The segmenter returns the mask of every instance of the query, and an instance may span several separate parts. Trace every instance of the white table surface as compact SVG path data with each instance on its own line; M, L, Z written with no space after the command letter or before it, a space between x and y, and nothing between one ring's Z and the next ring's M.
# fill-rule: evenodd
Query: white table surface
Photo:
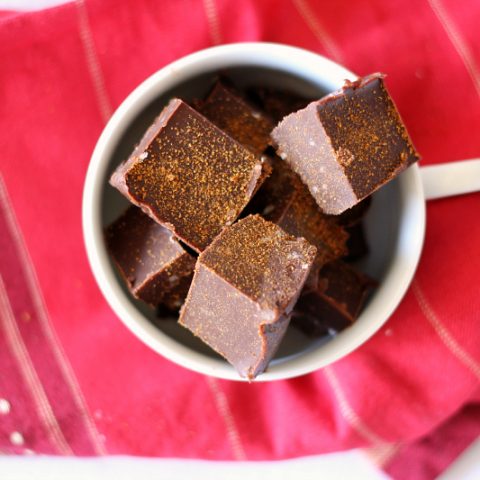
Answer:
M43 457L8 457L0 458L0 479L5 480L124 480L138 479L161 480L273 480L334 480L355 478L355 480L386 480L390 478L381 472L359 451L352 451L347 453L323 455L278 462L216 462L170 459L153 459L126 457L109 457L97 459L78 459Z
M42 457L0 457L0 479L5 480L129 480L133 478L156 480L242 480L316 480L340 480L356 478L354 480L388 480L388 476L378 470L362 452L357 450L348 452L308 457L278 462L214 462L172 459L153 459L126 457L127 456L89 459ZM480 440L478 440L462 454L456 462L436 480L480 480Z

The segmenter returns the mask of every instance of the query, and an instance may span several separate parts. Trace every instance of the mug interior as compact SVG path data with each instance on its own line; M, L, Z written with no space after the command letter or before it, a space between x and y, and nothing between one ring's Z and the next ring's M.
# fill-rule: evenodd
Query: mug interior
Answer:
M92 192L96 189L97 205L91 194L90 208L97 208L97 215L90 215L84 211L84 221L92 235L90 241L86 232L87 251L97 280L108 301L127 326L146 343L158 352L182 365L197 371L222 378L241 380L230 365L191 333L173 321L157 321L153 310L131 296L109 258L103 238L102 230L121 214L128 204L127 200L108 184L108 179L115 168L130 155L134 147L153 120L172 97L179 97L187 101L202 97L208 92L218 73L226 75L240 88L263 86L288 90L306 97L320 97L340 87L345 78L355 79L354 75L322 57L307 52L315 62L315 68L299 67L294 60L264 67L259 58L246 55L232 64L232 57L228 57L228 46L216 48L226 50L223 63L220 54L216 61L191 63L195 68L175 70L178 77L172 80L172 74L156 79L152 77L139 87L117 112L102 137L93 156L89 174ZM367 240L370 250L369 255L356 265L359 269L376 279L380 285L370 297L361 315L354 325L334 336L317 339L310 338L291 326L268 370L257 378L261 381L291 377L308 372L330 363L358 346L378 329L387 319L402 297L413 275L421 249L424 226L424 200L417 166L413 166L393 181L374 194L372 204L364 220Z

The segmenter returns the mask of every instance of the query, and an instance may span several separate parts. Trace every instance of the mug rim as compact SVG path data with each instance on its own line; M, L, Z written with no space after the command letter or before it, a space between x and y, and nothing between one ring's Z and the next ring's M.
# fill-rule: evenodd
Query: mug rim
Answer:
M106 174L111 158L123 135L134 119L160 94L193 75L235 67L262 67L280 70L317 83L321 77L327 83L343 83L344 78L353 79L357 76L342 66L318 54L297 47L265 42L245 42L208 48L183 57L157 71L136 87L118 107L101 133L90 160L85 181L82 204L82 219L84 240L89 263L97 283L104 297L117 316L131 332L152 349L166 358L190 370L223 379L246 381L225 360L214 358L193 350L170 337L152 324L134 305L127 297L114 274L104 245L103 228L101 224L101 203ZM358 321L328 342L271 364L255 381L268 381L286 379L309 373L332 363L356 349L378 331L397 307L412 281L422 250L425 231L425 198L418 165L414 164L402 173L400 184L403 211L400 221L399 245L396 250L409 250L409 255L393 262L368 306L359 318L367 317L360 329Z

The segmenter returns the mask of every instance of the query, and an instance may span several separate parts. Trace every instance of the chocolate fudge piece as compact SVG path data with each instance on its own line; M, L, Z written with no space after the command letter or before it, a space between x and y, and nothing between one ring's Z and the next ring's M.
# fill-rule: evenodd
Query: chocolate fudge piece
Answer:
M270 141L270 133L274 126L272 122L266 115L243 99L241 95L235 92L231 87L227 87L223 81L217 81L213 89L210 93L205 101L199 103L197 108L202 114L230 136L246 147L250 149L255 153L260 154L266 149Z
M382 74L375 74L353 82L347 81L342 89L319 100L311 103L304 109L288 116L272 131L272 138L279 154L300 176L324 213L337 215L350 208L395 177L419 158L404 126L397 110L385 87Z
M252 87L247 91L252 100L262 108L274 121L279 122L287 115L298 110L305 108L313 99L308 99L289 91L276 89L265 87Z
M108 250L133 295L138 298L154 306L163 303L170 307L175 307L186 295L192 277L195 264L195 259L185 251L169 230L158 224L136 207L132 206L118 219L106 229L105 235Z
M157 305L156 310L156 317L157 323L161 323L164 320L178 320L179 312L185 301L193 278L193 270L191 275L187 277L182 277L177 287L167 295L161 304Z
M260 156L261 168L262 166L262 171L256 186L252 194L252 198L253 198L269 176L273 173L273 165L272 158L268 155L263 154ZM248 203L243 212L243 217L246 216L245 212L248 208Z
M258 193L253 199L249 209L261 214L265 219L275 223L288 233L296 237L303 237L313 245L317 247L317 255L316 264L322 265L327 262L341 257L347 254L346 244L348 235L344 228L337 224L336 219L322 213L307 188L300 179L283 160L275 156L272 160L273 172L261 187Z
M308 275L316 254L316 248L302 238L298 239L285 233L281 228L257 215L251 215L226 228L198 258L192 285L180 315L179 323L187 328L230 362L242 376L252 379L264 371L276 351L289 323L291 311Z
M341 260L337 260L326 264L319 272L319 285L317 289L305 288L296 304L292 317L292 324L304 331L309 336L316 337L336 333L351 325L359 315L371 288L375 285L374 281L356 270Z
M187 296L193 277L193 267L190 275L181 277L179 281L177 286L165 296L162 303L166 308L172 312L178 313L184 302Z
M364 227L362 222L346 228L349 235L347 242L347 247L348 253L343 259L348 262L353 262L361 259L365 257L369 253L369 249L367 241L365 235Z
M345 211L341 214L336 216L330 216L337 221L337 223L345 227L352 227L360 223L363 218L369 209L371 204L371 198L373 197L369 196L349 209Z
M262 162L259 158L181 100L173 99L165 108L146 133L128 160L117 168L111 178L111 183L134 204L139 206L155 220L171 230L183 241L197 252L204 250L226 225L233 223L250 199L262 175Z

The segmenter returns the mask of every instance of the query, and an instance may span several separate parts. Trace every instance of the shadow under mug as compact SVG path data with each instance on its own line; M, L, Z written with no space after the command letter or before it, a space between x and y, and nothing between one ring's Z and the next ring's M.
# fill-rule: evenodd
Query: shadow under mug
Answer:
M341 87L346 79L356 79L355 75L341 66L317 54L289 46L265 43L240 43L206 49L183 58L165 67L147 79L132 92L117 109L100 136L91 159L85 183L83 201L83 230L89 261L98 285L109 304L123 322L140 340L165 357L191 370L224 379L242 380L231 366L185 329L174 322L167 321L155 323L154 312L129 294L110 259L104 242L103 229L125 209L127 201L108 184L109 176L119 163L126 159L147 128L169 99L175 95L188 100L206 95L217 72L226 73L239 87L264 86L289 90L308 97L320 97ZM480 190L480 160L472 160L422 168L415 164L373 195L372 205L365 219L366 236L371 253L358 267L378 280L380 285L371 296L359 318L352 326L332 337L312 340L291 327L267 371L258 377L256 381L269 381L289 378L308 373L332 363L357 348L380 328L399 304L413 277L422 250L425 228L425 200Z

